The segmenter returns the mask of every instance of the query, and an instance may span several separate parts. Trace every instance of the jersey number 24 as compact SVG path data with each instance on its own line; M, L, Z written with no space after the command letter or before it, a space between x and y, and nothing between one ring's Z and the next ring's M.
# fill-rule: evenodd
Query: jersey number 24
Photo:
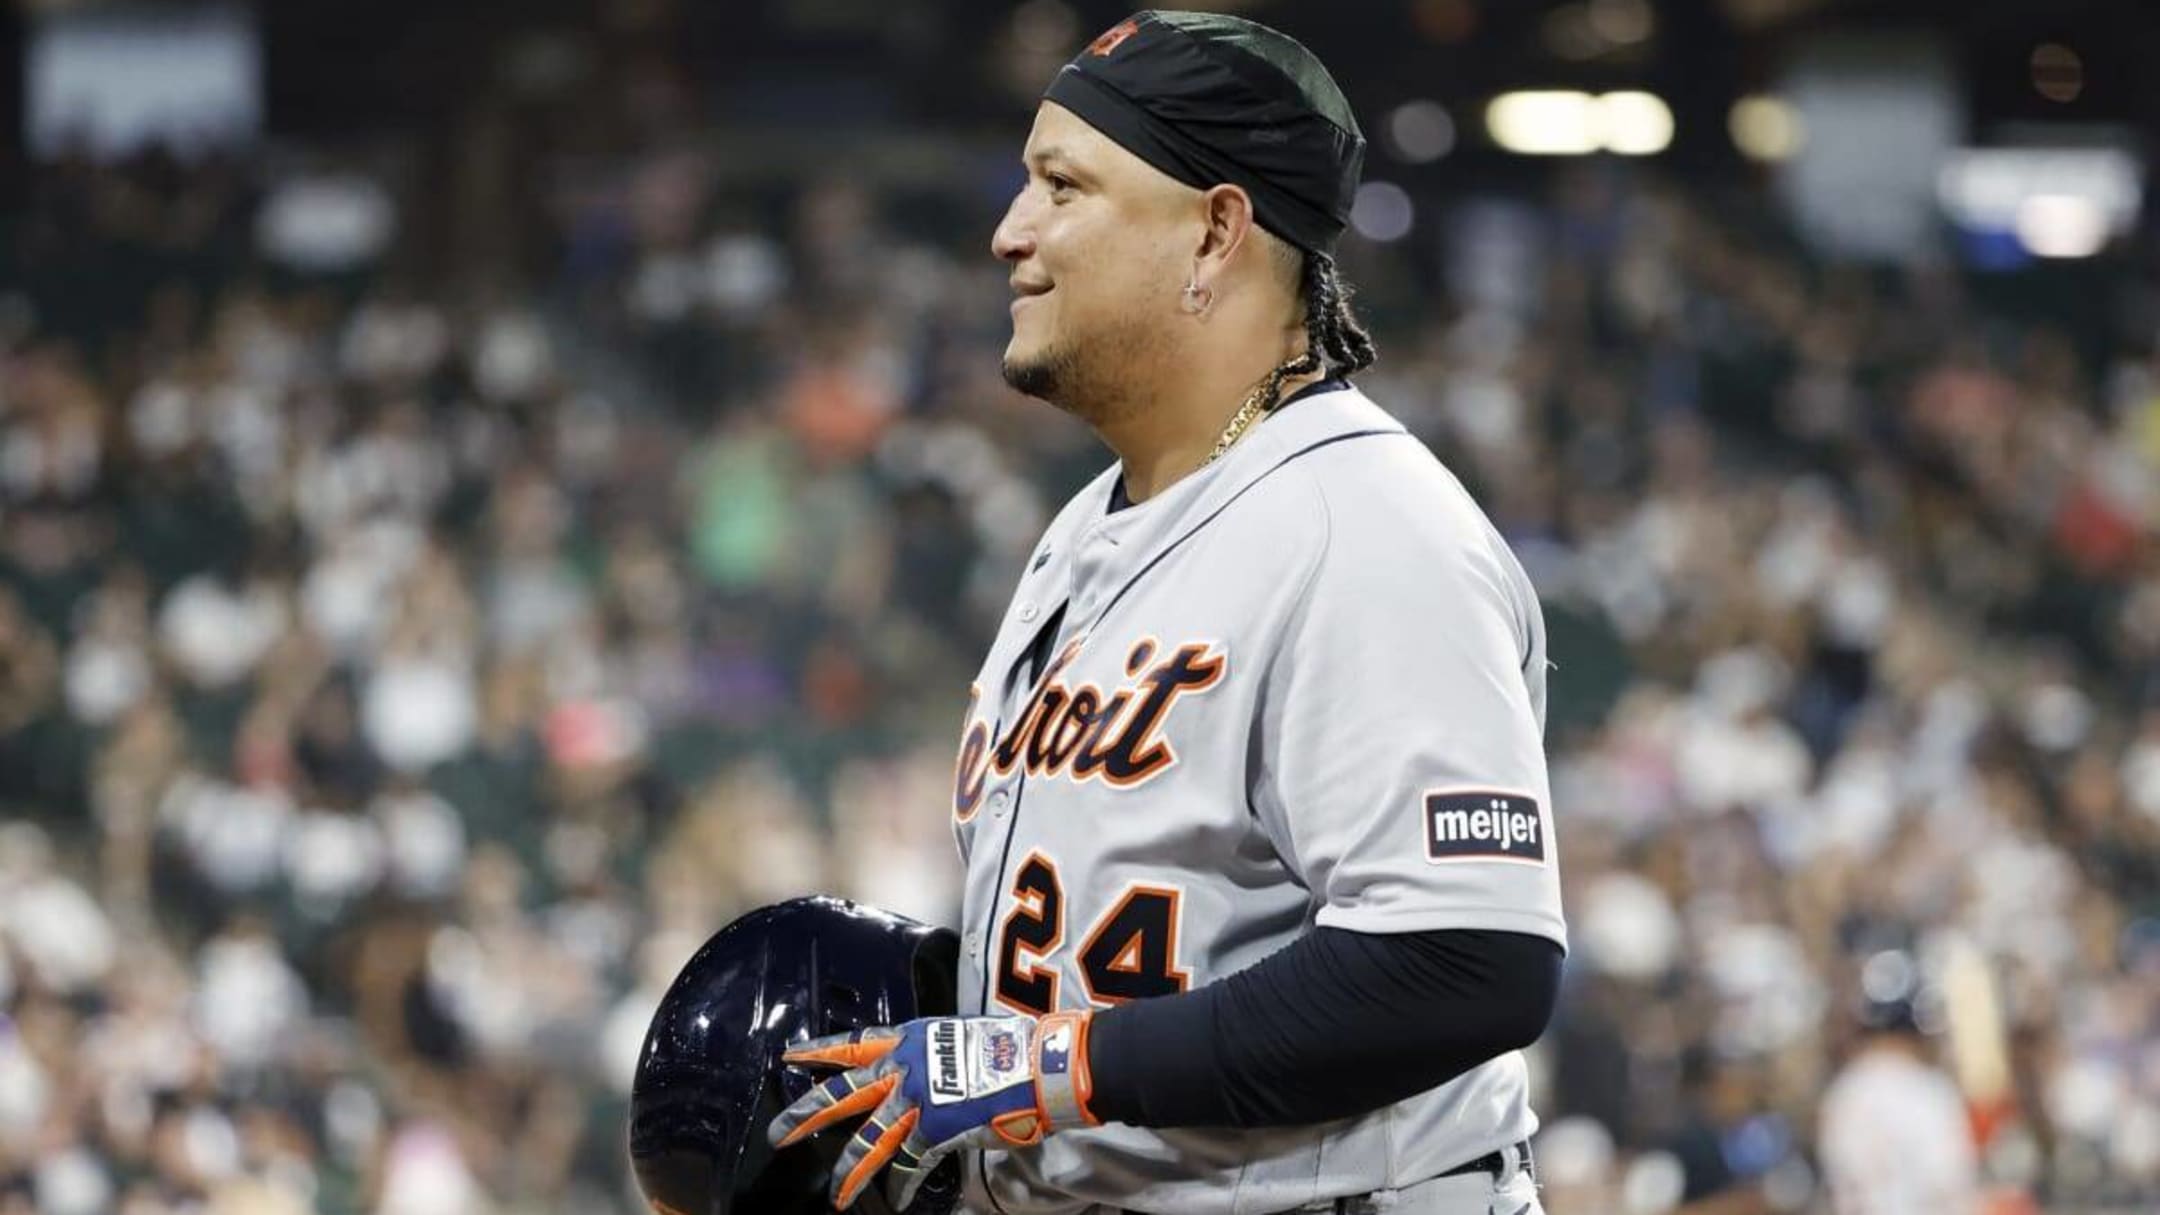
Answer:
M1125 890L1107 912L1096 919L1078 950L1077 967L1090 1002L1106 1005L1185 991L1190 975L1175 965L1181 893L1173 888L1133 884ZM1066 923L1065 895L1057 868L1044 853L1032 852L1017 871L1012 890L1014 904L1000 928L995 992L999 1002L1017 1011L1043 1015L1058 1009L1059 970L1048 961L1064 942Z

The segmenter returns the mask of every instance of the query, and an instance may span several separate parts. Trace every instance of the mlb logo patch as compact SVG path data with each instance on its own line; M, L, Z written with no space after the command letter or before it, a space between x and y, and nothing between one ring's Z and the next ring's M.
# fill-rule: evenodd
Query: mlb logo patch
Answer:
M1447 790L1427 793L1424 806L1427 861L1434 863L1474 860L1494 860L1542 866L1548 857L1538 802L1527 795L1491 790Z

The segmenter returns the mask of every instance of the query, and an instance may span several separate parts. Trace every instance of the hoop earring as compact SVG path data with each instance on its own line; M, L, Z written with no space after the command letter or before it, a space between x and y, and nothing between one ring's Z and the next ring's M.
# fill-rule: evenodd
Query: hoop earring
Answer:
M1212 303L1212 293L1210 289L1199 286L1195 280L1190 280L1182 292L1182 305L1185 312L1194 315L1203 314Z

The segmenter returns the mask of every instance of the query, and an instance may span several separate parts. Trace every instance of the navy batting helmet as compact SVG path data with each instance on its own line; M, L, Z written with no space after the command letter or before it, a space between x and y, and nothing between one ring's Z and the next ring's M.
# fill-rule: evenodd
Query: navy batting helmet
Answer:
M749 913L715 934L689 961L670 987L651 1023L637 1068L630 1109L629 1148L639 1188L661 1215L804 1215L829 1210L830 1171L853 1127L835 1128L783 1153L773 1153L765 1134L772 1117L810 1088L816 1078L781 1061L783 1050L808 1038L955 1012L958 957L955 934L836 898L797 899ZM960 1183L957 1159L949 1160L926 1182L905 1215L945 1215L957 1206ZM854 1208L869 1215L894 1215L874 1186Z

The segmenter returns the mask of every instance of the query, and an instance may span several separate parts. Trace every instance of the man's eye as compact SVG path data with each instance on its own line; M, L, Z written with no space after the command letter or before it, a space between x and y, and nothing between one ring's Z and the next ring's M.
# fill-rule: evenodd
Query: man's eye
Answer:
M1073 184L1069 179L1057 174L1047 174L1045 180L1053 192L1062 192L1072 188Z

